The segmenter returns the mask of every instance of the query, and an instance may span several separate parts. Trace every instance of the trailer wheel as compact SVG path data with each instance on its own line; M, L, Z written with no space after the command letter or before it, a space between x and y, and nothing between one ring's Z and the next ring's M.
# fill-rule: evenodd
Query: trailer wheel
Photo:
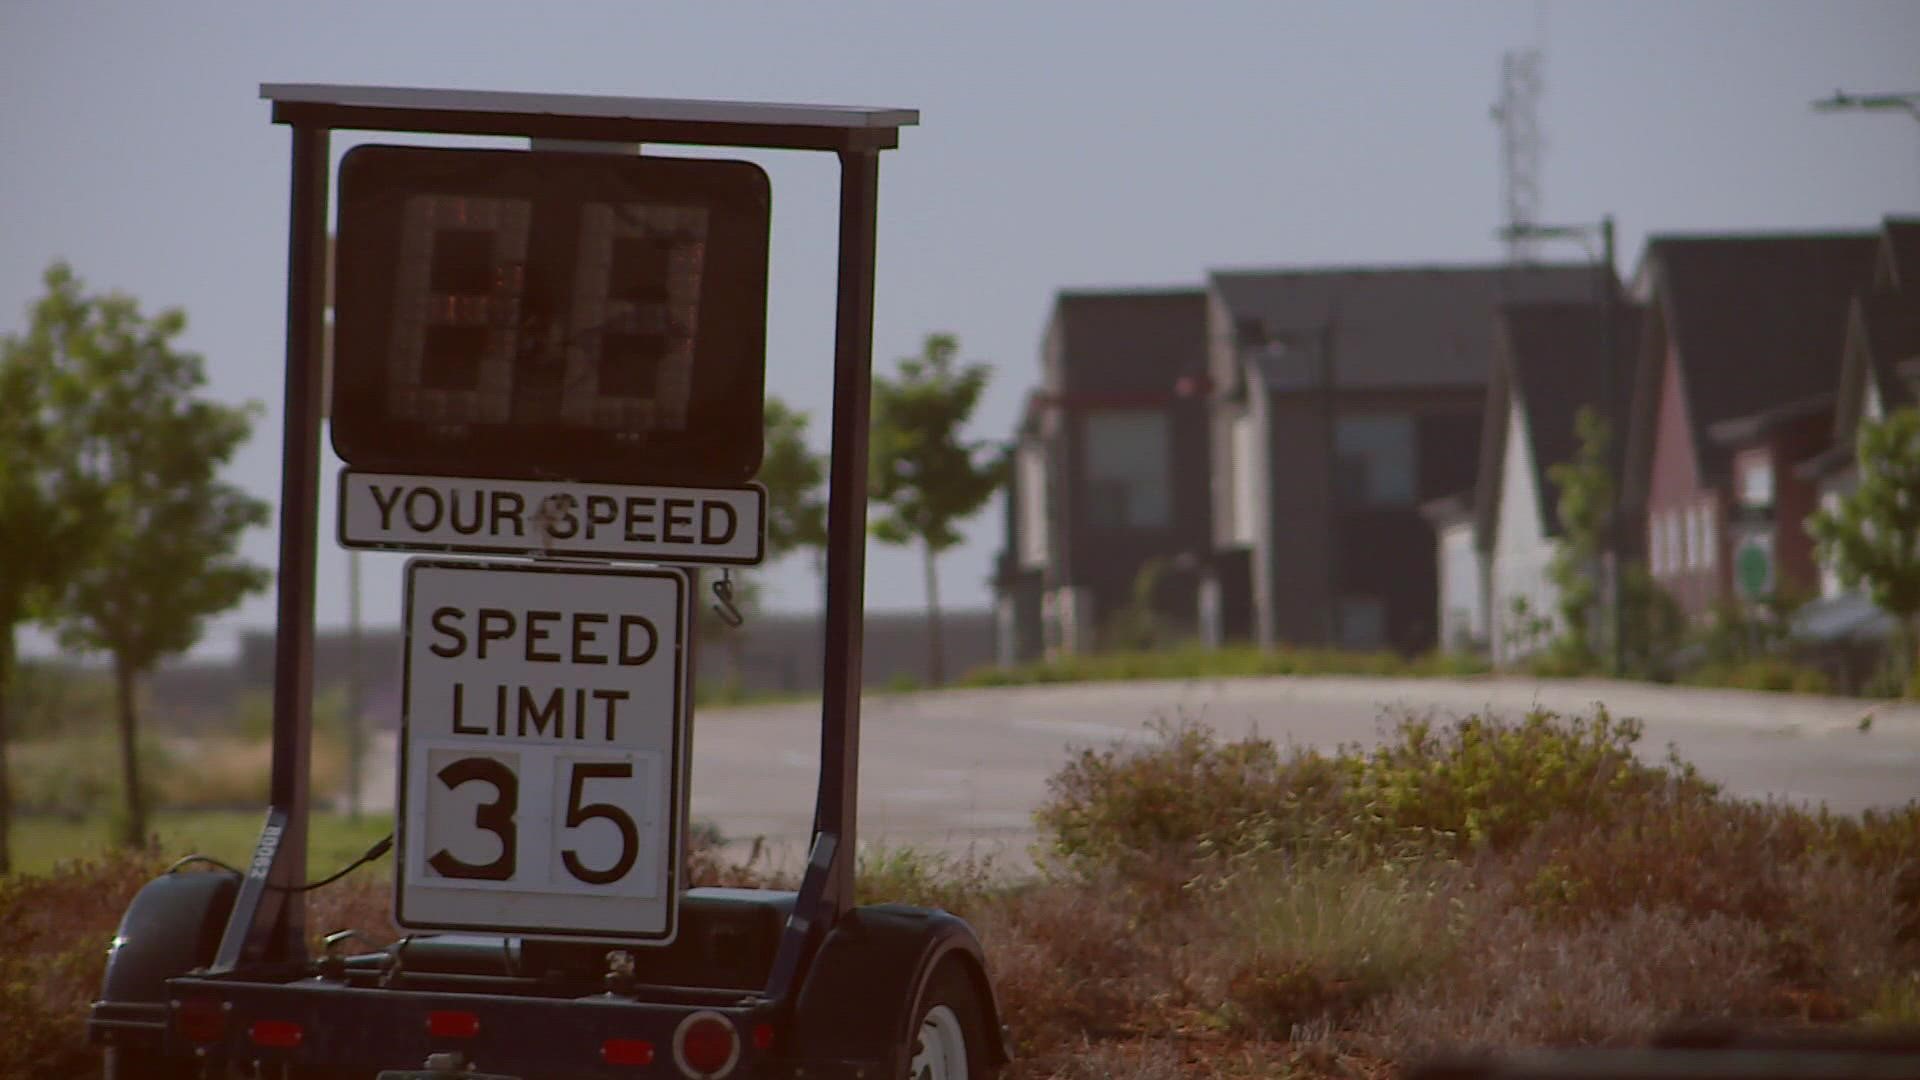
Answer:
M915 1023L908 1080L986 1080L994 1072L982 1010L973 986L959 964L944 963L928 985Z

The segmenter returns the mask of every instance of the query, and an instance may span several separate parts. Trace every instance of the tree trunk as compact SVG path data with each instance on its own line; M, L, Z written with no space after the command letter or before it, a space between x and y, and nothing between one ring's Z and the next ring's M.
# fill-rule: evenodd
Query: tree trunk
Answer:
M9 730L7 710L8 694L12 687L15 655L14 621L10 612L0 612L0 619L5 619L5 629L0 634L0 874L8 873L12 870L9 841L12 808L7 749Z
M140 848L146 843L146 817L138 766L134 693L134 673L122 657L116 654L113 660L125 810L120 841L126 848Z
M924 567L929 623L929 687L937 687L944 685L944 654L939 605L935 550L928 544L925 548Z

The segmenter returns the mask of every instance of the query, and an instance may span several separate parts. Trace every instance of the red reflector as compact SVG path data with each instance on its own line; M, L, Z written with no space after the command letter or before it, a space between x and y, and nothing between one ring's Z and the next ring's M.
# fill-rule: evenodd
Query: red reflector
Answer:
M727 1068L737 1051L737 1037L731 1024L715 1017L702 1017L696 1019L686 1027L680 1050L687 1065L695 1072L701 1074L716 1074Z
M475 1013L457 1011L431 1011L428 1016L427 1028L430 1035L437 1038L470 1038L476 1036L480 1029L479 1019Z
M770 1049L775 1041L775 1031L771 1024L763 1022L755 1025L752 1031L752 1041L755 1048L762 1051Z
M618 1065L643 1066L653 1064L654 1050L652 1044L644 1040L615 1038L604 1041L601 1050L601 1055L605 1064Z
M175 1003L175 1019L178 1030L190 1041L208 1043L219 1041L224 1034L226 1019L226 1009L222 1002L206 998L188 998Z
M303 1038L303 1031L300 1025L294 1022L281 1020L261 1020L253 1023L249 1032L251 1040L258 1046L285 1049L299 1046Z

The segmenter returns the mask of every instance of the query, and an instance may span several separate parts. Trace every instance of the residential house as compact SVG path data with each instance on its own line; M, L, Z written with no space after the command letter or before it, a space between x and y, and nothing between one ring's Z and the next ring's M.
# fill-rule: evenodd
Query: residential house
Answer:
M1641 312L1629 303L1618 303L1609 329L1603 302L1503 304L1495 317L1494 364L1487 395L1472 506L1471 535L1476 558L1470 564L1459 558L1442 568L1442 597L1455 597L1476 587L1482 592L1474 606L1482 613L1481 634L1496 665L1511 664L1542 648L1561 628L1557 624L1560 595L1548 572L1563 532L1558 512L1561 490L1552 466L1575 461L1581 449L1578 415L1589 408L1606 421L1612 434L1622 431ZM1623 439L1611 434L1607 465L1610 475L1618 477ZM1596 564L1593 571L1603 579L1611 570ZM1467 582L1454 576L1467 571Z
M1207 296L1207 353L1213 405L1211 438L1214 550L1201 602L1217 637L1418 652L1439 642L1435 526L1420 514L1421 505L1470 488L1474 479L1493 348L1493 314L1503 302L1592 300L1601 280L1594 266L1575 264L1232 271L1210 274Z
M1057 295L1041 348L1041 386L1031 394L1016 436L1005 506L1006 532L994 579L1002 663L1026 661L1054 651L1086 651L1101 647L1142 586L1153 618L1171 636L1197 633L1198 580L1211 542L1205 383L1205 295L1195 288L1109 291L1064 291Z
M1832 508L1857 483L1856 444L1860 423L1881 420L1889 411L1920 405L1920 219L1888 219L1882 225L1871 284L1848 305L1839 376L1831 417L1832 442L1825 451L1793 467L1797 478L1816 487L1820 506ZM1830 564L1819 566L1819 599L1796 613L1795 634L1805 642L1819 646L1832 672L1843 686L1856 686L1877 662L1879 647L1892 625L1859 591L1846 590Z
M1875 233L1654 236L1645 251L1634 290L1648 308L1637 365L1628 447L1624 510L1642 523L1648 569L1688 615L1699 618L1736 594L1736 576L1750 592L1811 591L1817 578L1803 521L1816 500L1813 485L1793 467L1820 452L1830 437L1832 401L1839 379L1847 316L1852 297L1870 281L1878 243Z

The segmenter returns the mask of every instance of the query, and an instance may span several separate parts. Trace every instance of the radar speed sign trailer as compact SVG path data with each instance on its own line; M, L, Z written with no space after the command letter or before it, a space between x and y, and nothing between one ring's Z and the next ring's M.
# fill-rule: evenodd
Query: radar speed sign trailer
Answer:
M905 110L275 84L261 90L293 134L286 383L270 808L248 865L191 873L192 858L143 888L125 914L88 1027L115 1077L726 1077L736 1075L965 1078L988 1075L1009 1057L980 946L965 923L939 910L854 904L853 885L877 163L918 114ZM769 183L750 162L604 152L607 144L684 144L834 152L841 169L820 779L810 856L796 891L692 888L684 877L695 565L754 565L764 554L765 491L753 483L762 448ZM309 955L304 905L306 858L323 295L338 286L330 432L346 468L337 480L339 542L348 547L410 551L394 904L400 938L348 956L353 929L328 934L323 956ZM340 165L337 270L326 280L332 130L507 136L532 140L528 151L368 144L348 152Z

